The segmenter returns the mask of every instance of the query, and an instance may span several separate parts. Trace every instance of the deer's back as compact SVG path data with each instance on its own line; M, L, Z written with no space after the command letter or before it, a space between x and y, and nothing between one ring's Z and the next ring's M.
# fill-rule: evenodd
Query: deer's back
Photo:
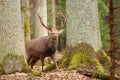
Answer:
M36 39L31 40L26 43L26 51L28 56L30 56L34 57L32 56L37 57L42 56L46 57L47 56L51 56L54 52L55 54L55 48L48 47L48 42L49 44L48 40L49 42L48 37L49 36L44 36L46 37L43 37Z

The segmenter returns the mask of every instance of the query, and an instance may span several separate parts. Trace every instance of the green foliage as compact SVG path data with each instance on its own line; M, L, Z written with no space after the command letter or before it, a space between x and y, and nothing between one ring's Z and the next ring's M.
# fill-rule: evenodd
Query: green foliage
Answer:
M56 23L57 27L60 27L61 22L60 24L60 22L65 20L60 18L63 17L58 13L62 13L66 15L66 11L65 13L66 9L66 0L56 0L56 13L57 11L56 15L57 13L56 17L57 21L56 19L57 23L56 21L57 25ZM64 32L61 34L63 39L65 40L66 36L66 28L64 28ZM64 23L64 22L63 21L63 23Z
M110 46L109 39L110 41L109 32L108 34L109 30L108 17L109 9L107 1L106 3L105 0L98 0L98 8L99 18L99 22L101 34L102 41L103 45L103 49L108 50Z
M66 0L56 0L57 10L58 11L65 11L66 5Z
M109 3L105 3L105 0L98 0L98 8L100 16L104 17L107 16L108 16L109 9L108 4Z
M119 27L120 25L119 26L120 18L114 18L114 23L118 25L114 25L115 27L114 27L114 36L115 36L115 39L114 42L118 43L118 44L115 44L115 46L114 46L116 48L116 50L119 50L120 44L119 43L120 42L120 33L119 32L120 31L120 27ZM119 7L120 6L120 0L115 0L113 1L114 8ZM119 9L114 10L114 15L115 17L119 17L120 16L120 10ZM115 54L116 58L119 58L120 57L119 51L116 52L116 55ZM118 23L118 24L117 23Z

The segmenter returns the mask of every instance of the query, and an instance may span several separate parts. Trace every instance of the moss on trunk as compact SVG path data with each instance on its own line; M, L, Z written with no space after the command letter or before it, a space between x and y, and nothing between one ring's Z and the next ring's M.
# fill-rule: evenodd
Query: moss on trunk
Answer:
M98 59L96 57L96 53L91 45L90 45L86 43L83 42L74 47L69 46L68 48L67 46L67 51L70 56L69 57L67 55L67 58L69 58L69 60L68 64L69 64L67 68L69 69L73 69L81 66L88 66L88 65L92 66L96 68L96 70L103 72L104 70ZM63 63L62 61L61 65Z
M70 46L69 45L66 49L66 52L65 53L61 59L57 61L60 68L64 68L63 67L67 69L75 69L79 67L87 66L91 65L90 66L94 67L97 71L104 72L104 69L101 63L100 63L98 58L97 57L97 52L95 52L92 46L86 43L83 42L74 47ZM53 64L49 66L45 69L47 70L45 71L55 69L55 65ZM104 54L105 56L102 57L105 61L106 59L107 64L108 62L109 64L110 60L107 55L105 55L105 52ZM103 53L100 49L98 52L101 53Z
M25 58L24 60L24 56L20 55L16 55L8 53L9 54L6 54L0 63L0 74L8 74L18 72L29 72L30 70L30 69L26 63Z
M108 67L110 66L110 62L111 60L109 56L108 57L107 53L104 53L106 52L102 49L101 49L99 50L98 50L96 58L97 56L97 58L103 66Z
M30 40L30 25L27 13L25 12L24 11L25 17L24 30L25 35L24 33L25 37L25 40L26 42Z
M60 68L64 67L68 69L73 69L81 66L85 66L89 64L90 65L95 66L98 70L103 72L104 70L102 66L97 59L96 57L95 59L96 54L95 56L95 52L92 46L88 44L81 42L83 43L78 44L76 47L68 46L66 49L65 53L61 59L59 61L58 59L58 64ZM46 70L50 70L56 68L52 66L54 65L50 65Z

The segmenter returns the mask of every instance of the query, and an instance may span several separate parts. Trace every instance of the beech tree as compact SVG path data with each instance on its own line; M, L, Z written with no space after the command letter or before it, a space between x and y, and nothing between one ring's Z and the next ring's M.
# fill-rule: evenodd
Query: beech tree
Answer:
M43 27L42 26L38 17L38 13L42 18L42 20L46 26L47 24L47 13L46 0L33 0L33 31L34 29L33 33L33 37L36 38L43 36L47 36L48 35L47 30Z
M24 28L22 27L21 18L20 1L21 0L0 0L0 16L1 14L0 19L0 41L1 39L0 44L0 73L12 73L18 71L16 72L20 72L24 70L25 70L26 65L25 58L25 52L24 35Z
M24 28L25 43L26 42L30 40L30 12L29 8L30 10L29 4L29 0L21 0L21 5L22 19L22 24Z
M98 20L98 7L97 0L82 0L78 1L78 0L73 1L71 0L67 0L66 5L67 3L66 9L67 7L67 13L69 17L68 16L67 31L67 46L75 46L79 43L83 42L88 43L93 47L95 51L97 51L101 48L102 48L101 38L100 36L100 32Z
M56 15L55 4L55 0L51 0L51 7L52 11L51 9L52 18L51 16L52 20L52 27L55 28L56 28Z

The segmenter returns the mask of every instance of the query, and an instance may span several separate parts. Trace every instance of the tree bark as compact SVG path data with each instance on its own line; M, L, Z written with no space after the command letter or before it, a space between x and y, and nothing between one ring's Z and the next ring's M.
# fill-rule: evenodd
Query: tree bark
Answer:
M56 28L56 17L55 4L55 0L51 0L51 4L52 8L51 7L52 11L51 10L52 17L52 28Z
M33 8L34 6L33 13L33 25L34 29L33 33L33 37L36 38L43 36L47 36L48 34L46 29L42 26L38 17L38 14L41 16L43 21L46 26L47 24L47 13L46 0L34 0L33 3Z
M114 32L115 28L114 24L113 11L113 0L110 0L110 5L109 12L110 10L109 14L109 18L110 18L109 22L110 26L110 45L111 59L111 64L110 75L110 79L108 80L114 80L115 78L115 44L114 46L115 42L114 43L115 39Z
M24 28L25 42L29 41L30 39L30 17L29 4L29 0L21 0L21 4L22 14L22 24Z
M98 20L98 6L97 1L99 0L73 0L75 1L71 0L66 0L66 5L68 17L67 24L67 46L75 46L79 43L84 42L88 43L92 45L95 51L97 51L102 47L100 33L99 25Z
M1 14L0 19L0 65L1 69L0 67L0 73L2 70L2 73L10 73L18 71L20 72L24 70L25 68L25 52L24 35L24 28L22 27L21 18L20 4L20 0L0 0L0 16Z

